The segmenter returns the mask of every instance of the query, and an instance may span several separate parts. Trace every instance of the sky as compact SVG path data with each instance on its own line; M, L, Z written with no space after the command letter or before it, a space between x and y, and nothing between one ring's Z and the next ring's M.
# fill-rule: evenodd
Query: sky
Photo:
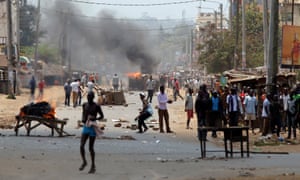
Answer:
M120 18L140 18L144 15L155 18L160 19L180 19L184 18L186 19L195 20L199 12L209 12L220 11L219 7L221 2L223 5L223 11L224 15L228 14L229 3L228 0L204 0L202 1L184 0L127 0L57 0L59 1L63 1L71 3L79 7L83 14L90 16L97 16L97 13L102 10L107 10L113 13L115 17ZM56 0L49 0L45 1L41 0L41 8L44 9L50 6ZM34 5L37 4L37 0L29 0L29 2ZM187 3L174 4L179 2L185 2ZM188 1L194 1L192 2L186 2ZM201 7L201 9L198 8Z

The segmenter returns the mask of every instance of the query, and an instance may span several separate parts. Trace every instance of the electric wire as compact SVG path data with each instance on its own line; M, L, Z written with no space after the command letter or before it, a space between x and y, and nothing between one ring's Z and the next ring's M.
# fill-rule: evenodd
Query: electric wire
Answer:
M78 3L81 3L94 5L98 5L115 6L156 6L171 5L182 4L193 3L202 1L204 0L194 0L178 1L168 2L160 3L156 3L142 4L144 3L138 4L131 4L113 3L97 2L92 2L80 0L63 0L61 1L66 1Z

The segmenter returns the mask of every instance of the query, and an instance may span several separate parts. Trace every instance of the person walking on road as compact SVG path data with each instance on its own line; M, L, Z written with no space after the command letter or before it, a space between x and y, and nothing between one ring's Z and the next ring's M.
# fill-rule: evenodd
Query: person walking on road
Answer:
M42 79L41 79L38 84L39 92L38 98L41 102L42 99L43 101L44 89L46 85L44 80Z
M171 131L169 124L169 115L167 107L167 103L172 103L172 101L170 100L168 100L167 94L165 92L165 88L164 86L160 86L160 91L157 96L158 100L158 109L159 123L160 133L164 133L163 123L163 119L165 120L166 130L167 133L173 133L173 131Z
M80 82L79 84L79 79L74 80L71 84L70 84L72 88L72 95L73 107L75 108L77 105L78 95L80 88L79 90Z
M33 102L34 102L35 96L36 82L35 78L33 75L29 83L30 91L30 101Z
M70 84L71 84L70 80L69 78L65 84L64 83L65 98L65 106L70 106L70 98L72 90L72 88Z
M187 114L187 118L186 129L190 129L190 121L193 117L193 95L192 97L193 93L193 89L192 88L188 88L188 91L185 102L185 111Z
M146 89L148 93L147 95L147 99L146 100L150 103L152 103L152 99L154 91L155 86L155 82L152 78L152 76L151 74L149 78L146 82Z
M177 96L179 96L183 101L184 99L180 94L180 85L178 79L174 78L173 86L173 90L174 100L175 102L177 100Z
M85 145L87 140L89 139L89 148L91 159L91 165L90 169L88 173L95 173L96 169L95 162L95 156L94 145L96 138L96 136L101 134L103 133L99 128L97 125L96 120L104 119L104 115L102 111L101 106L95 103L94 100L94 94L93 92L89 92L87 96L87 98L88 102L84 103L82 107L83 107L82 116L82 121L84 125L83 127L80 144L80 152L82 160L82 164L79 169L81 172L87 165L87 161L85 155ZM97 118L98 113L100 116Z

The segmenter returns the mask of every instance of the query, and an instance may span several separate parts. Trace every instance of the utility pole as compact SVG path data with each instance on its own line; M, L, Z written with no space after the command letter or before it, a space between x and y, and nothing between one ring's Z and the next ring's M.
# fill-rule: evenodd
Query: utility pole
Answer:
M220 28L222 32L223 35L223 5L221 2L220 7Z
M234 54L233 58L234 64L234 69L237 69L237 65L238 55L237 51L238 47L239 33L239 0L235 0L236 10L235 19L236 17L236 23L235 38L235 43Z
M232 0L229 0L230 4L229 12L230 16L229 14L230 21L229 19L230 22L229 29L232 33L233 28L232 27L233 23L232 18L233 20L233 12L232 8L233 8L232 4Z
M270 13L269 35L268 64L267 79L266 83L267 87L267 92L271 94L277 93L276 92L276 78L278 70L278 22L279 20L278 15L279 5L278 0L275 0L271 1L271 15Z
M192 70L193 58L194 47L193 43L195 43L193 41L194 37L194 33L193 35L194 30L192 29L191 28L191 32L190 47L190 70Z
M38 0L38 4L36 16L36 27L35 42L35 52L34 59L35 57L34 68L34 75L37 76L37 72L38 62L37 64L38 58L38 52L39 36L39 32L40 16L40 0Z
M245 19L245 2L246 1L242 0L242 69L245 70L246 66L246 33L245 22L246 24Z
M12 90L12 88L13 82L10 81L14 79L13 74L13 66L12 51L12 17L11 4L11 0L6 0L7 10L7 50L8 68L8 83L7 87L8 89L8 93L10 98L14 98L14 93Z
M268 21L268 2L264 0L263 3L263 24L264 40L264 67L267 68L268 62L268 35L269 37L268 24L269 24Z
M292 0L292 17L291 22L292 20L292 25L294 25L294 6L295 4L294 0Z

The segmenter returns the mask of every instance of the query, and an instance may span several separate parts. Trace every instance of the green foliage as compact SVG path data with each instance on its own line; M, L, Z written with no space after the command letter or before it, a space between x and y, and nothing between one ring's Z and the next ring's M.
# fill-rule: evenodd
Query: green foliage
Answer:
M46 63L50 63L59 64L59 60L58 51L59 51L57 48L47 44L40 44L38 47L38 55L39 59L45 61ZM21 46L20 50L21 54L19 55L29 57L33 59L34 59L35 51L35 47L33 46Z
M30 57L34 57L35 48L32 46L21 46L20 49L20 55L23 56Z
M235 42L236 26L235 20L233 20L232 28L232 32L226 31L221 32L215 28L211 26L206 27L205 35L206 37L204 41L201 45L198 45L198 50L201 51L198 63L202 64L206 64L209 73L221 73L226 70L233 68L233 58ZM263 65L264 60L263 33L263 19L262 14L257 10L255 5L248 7L245 14L246 24L246 54L247 68L251 68ZM237 61L238 68L241 63L242 43L242 20L240 12L240 22L238 26L239 41L237 46L238 58L238 63Z
M36 19L36 9L34 6L30 5L25 5L20 8L20 42L21 46L31 46L34 44L35 40Z
M58 64L59 62L59 56L58 58L59 51L58 49L47 44L41 44L39 47L38 52L39 56L39 60L40 59L46 62L47 63L51 63Z
M23 46L33 46L36 41L36 27L37 17L39 16L36 16L37 12L37 10L35 6L29 5L25 5L20 7L20 45ZM40 29L38 36L38 38L43 37L46 33L46 31L41 31Z

